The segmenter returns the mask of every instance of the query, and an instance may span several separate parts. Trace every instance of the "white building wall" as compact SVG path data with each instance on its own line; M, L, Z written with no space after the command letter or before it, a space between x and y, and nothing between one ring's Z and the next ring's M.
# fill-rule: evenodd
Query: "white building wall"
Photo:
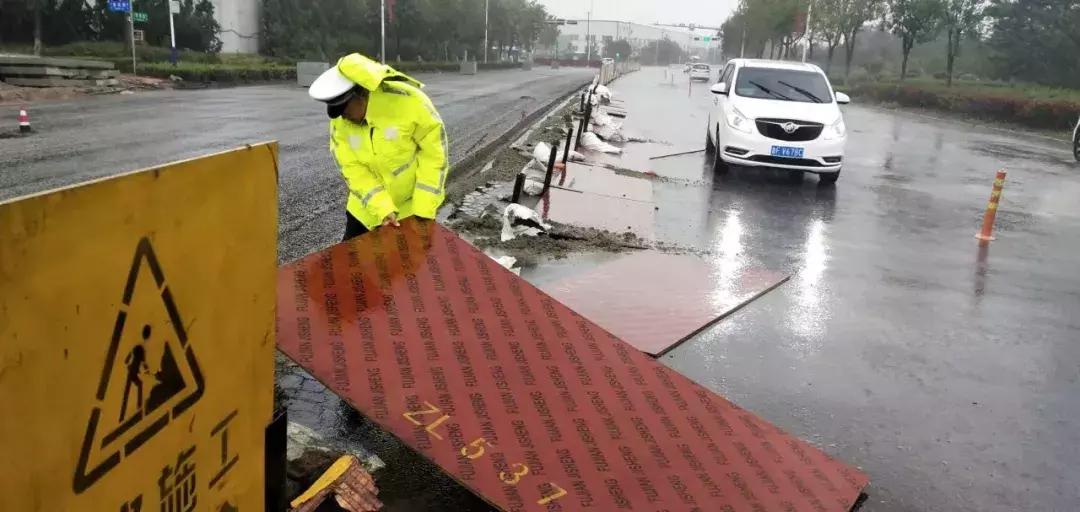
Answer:
M223 44L222 52L231 53L257 53L259 49L259 39L260 23L259 0L211 0L215 8L215 17L221 27L221 31L218 35Z
M714 35L712 31L693 33L685 29L670 27L662 27L610 20L575 20L578 24L560 26L560 51L564 51L570 45L574 53L586 53L585 39L587 34L596 42L596 46L602 53L605 41L626 39L636 51L646 46L652 41L659 41L667 37L685 50L705 52L709 47L702 41L692 41L693 36Z

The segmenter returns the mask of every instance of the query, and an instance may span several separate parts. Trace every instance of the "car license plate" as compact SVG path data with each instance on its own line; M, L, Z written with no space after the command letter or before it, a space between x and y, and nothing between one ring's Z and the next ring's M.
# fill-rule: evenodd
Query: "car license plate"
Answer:
M773 156L785 158L803 158L804 154L804 149L802 148L782 146L771 146L771 155Z

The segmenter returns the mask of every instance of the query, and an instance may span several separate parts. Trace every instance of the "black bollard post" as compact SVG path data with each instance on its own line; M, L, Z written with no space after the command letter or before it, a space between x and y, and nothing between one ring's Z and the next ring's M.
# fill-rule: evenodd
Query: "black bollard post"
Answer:
M547 194L551 184L554 168L558 155L557 141L553 141L548 162L547 167L542 194Z
M584 116L582 119L581 126L577 135L576 144L575 148L581 146L581 140L583 135L588 129L589 123L591 118L592 108L592 104L593 103L589 102L585 110Z
M566 164L568 160L572 142L573 142L574 134L573 126L571 123L570 129L567 135L564 152L562 159L562 163Z
M511 202L515 204L520 204L521 197L526 178L526 175L523 173L519 173L516 178L516 179L512 195Z

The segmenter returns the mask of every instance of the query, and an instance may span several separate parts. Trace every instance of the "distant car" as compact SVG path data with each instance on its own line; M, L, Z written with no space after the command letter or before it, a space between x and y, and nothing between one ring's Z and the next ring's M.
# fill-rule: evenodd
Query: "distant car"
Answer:
M709 81L711 78L711 67L707 64L696 63L691 65L690 70L690 79L693 80Z
M811 64L765 60L731 59L721 73L719 82L712 87L716 106L710 114L706 142L707 152L715 154L713 166L716 172L726 172L729 165L786 169L799 177L805 172L817 173L821 183L829 184L837 182L842 167L847 132L839 105L850 103L850 98L846 94L834 91L825 73L818 66Z
M1080 163L1080 121L1079 119L1076 128L1074 128L1073 143L1073 148L1074 158Z

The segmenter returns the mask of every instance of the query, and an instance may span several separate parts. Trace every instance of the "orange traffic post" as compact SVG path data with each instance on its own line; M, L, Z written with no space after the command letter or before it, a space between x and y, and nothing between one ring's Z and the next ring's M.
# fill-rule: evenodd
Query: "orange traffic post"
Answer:
M994 240L993 231L996 215L1002 192L1006 176L1006 171L999 169L995 179L991 196L985 212L981 230L975 237L983 242L988 242Z
M21 133L28 133L32 132L31 126L28 113L26 107L24 107L19 110L18 119L19 128Z

